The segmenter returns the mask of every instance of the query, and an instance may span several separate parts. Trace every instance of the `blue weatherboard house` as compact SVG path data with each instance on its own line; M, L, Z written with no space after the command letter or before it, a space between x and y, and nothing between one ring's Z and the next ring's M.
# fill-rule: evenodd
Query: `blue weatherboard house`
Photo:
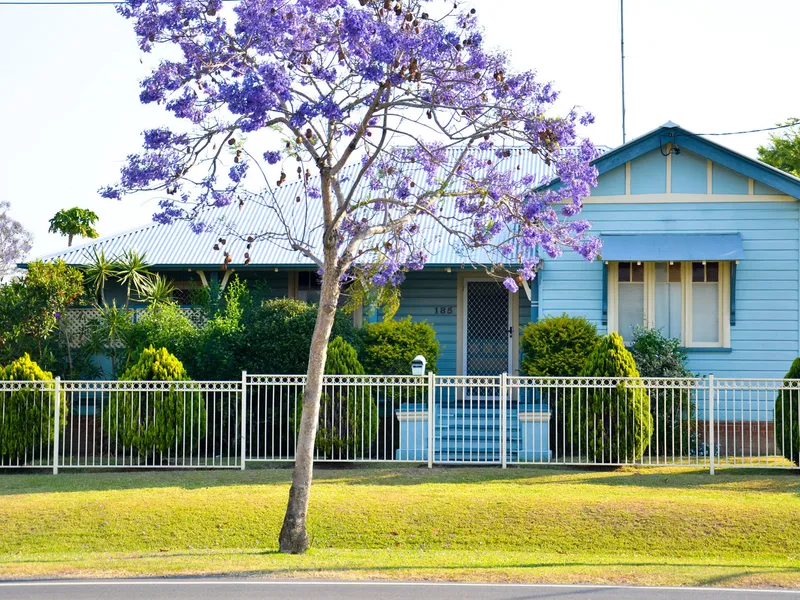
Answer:
M402 286L398 317L430 322L442 347L437 370L443 376L518 374L520 362L519 340L521 328L545 315L582 315L597 324L601 333L616 331L629 340L634 326L655 327L680 340L688 352L690 369L699 374L743 378L781 378L800 351L800 180L669 123L595 159L600 184L586 200L581 217L590 220L603 241L602 259L591 263L570 252L553 261L546 257L534 283L514 294L470 264L456 248L428 239L431 257L424 270L409 273ZM265 242L252 246L248 265L243 262L246 241L228 239L226 246L234 260L223 270L220 250L213 250L219 233L194 234L186 222L169 225L151 224L44 257L78 265L87 264L92 246L111 257L129 249L144 253L153 270L168 276L177 287L176 299L186 303L192 288L218 282L224 287L234 272L244 279L266 282L272 296L316 301L320 293L315 267L301 255ZM268 229L270 216L256 203L219 209L221 222L236 223L238 231ZM538 437L538 451L527 458L547 461L547 408L540 406L511 417L532 424L519 430ZM538 157L526 152L520 159L522 172L545 178L551 171ZM427 440L417 414L397 415L413 439ZM398 458L421 459L427 454L422 444L398 449ZM291 205L297 195L291 186L283 186L279 200ZM353 316L357 325L376 316L368 307ZM122 289L107 290L106 298L122 300ZM484 449L474 448L477 458L490 458ZM738 418L733 414L719 416L720 420ZM444 409L438 419L448 418Z
M581 217L593 222L593 232L603 238L602 260L590 263L569 251L554 261L544 256L543 267L529 289L512 295L445 244L438 244L424 270L407 274L397 316L427 321L435 328L442 350L437 369L441 375L480 375L519 372L519 329L547 314L583 315L598 325L600 332L617 331L628 340L634 325L662 328L667 335L679 338L688 351L692 371L732 377L782 377L800 349L800 180L669 123L595 159L600 183L586 202ZM218 233L194 234L184 221L170 225L150 224L43 257L47 260L62 259L72 265L87 264L91 248L103 249L109 258L130 249L146 254L147 261L176 284L176 299L185 301L191 289L217 281L224 286L234 272L246 280L266 281L272 296L316 301L319 291L315 267L301 255L264 242L252 246L250 264L241 264L246 242L232 239L225 246L236 259L223 270L219 251L213 249ZM222 221L248 223L257 229L265 219L263 207L252 204L243 208L233 205L219 210ZM539 177L550 170L537 156L524 152L522 169ZM367 309L353 316L357 324L375 316ZM122 290L109 289L105 296L122 300ZM295 193L289 185L281 192L293 200Z

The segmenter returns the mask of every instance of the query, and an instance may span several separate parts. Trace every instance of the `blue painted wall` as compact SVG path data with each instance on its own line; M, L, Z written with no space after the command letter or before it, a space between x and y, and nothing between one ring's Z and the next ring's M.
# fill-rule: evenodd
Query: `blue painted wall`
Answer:
M712 190L712 194L738 194L745 195L749 193L749 179L746 177L718 164L714 163L712 170L713 175Z
M645 154L631 162L631 171L630 194L657 194L666 192L666 158L660 149L656 149Z
M625 195L626 181L625 166L622 165L604 174L598 178L598 185L592 192L592 196L600 196L621 195Z
M671 160L671 192L674 194L680 193L687 194L703 194L707 193L707 159L691 152L684 150L679 154L673 154Z
M592 221L596 233L711 232L741 232L745 255L737 269L736 294L736 325L731 327L731 352L689 350L689 368L701 374L715 373L717 377L782 377L800 350L798 313L800 306L798 291L800 202L754 202L750 203L680 203L639 205L587 204L581 216ZM602 262L588 263L580 258L566 255L558 259L546 261L540 285L542 314L559 314L563 312L585 316L602 327Z

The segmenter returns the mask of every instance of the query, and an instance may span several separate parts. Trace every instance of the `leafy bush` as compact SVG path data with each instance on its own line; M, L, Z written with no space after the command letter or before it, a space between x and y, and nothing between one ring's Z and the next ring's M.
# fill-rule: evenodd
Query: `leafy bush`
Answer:
M800 387L790 387L786 384L777 395L774 408L774 417L775 437L778 446L784 457L796 464L800 464ZM796 358L783 379L788 380L800 379L800 358Z
M412 322L410 316L401 320L390 320L366 324L361 333L361 349L359 357L367 373L385 375L411 375L411 362L418 354L426 358L428 371L437 372L436 364L440 351L440 346L435 336L435 331L431 325L426 322Z
M10 461L23 460L27 457L31 457L36 450L41 447L47 448L55 433L55 383L39 387L24 388L0 392L0 456ZM0 379L12 381L50 381L54 379L52 373L43 370L26 354L4 368L0 368ZM68 410L65 396L62 392L58 400L61 404L60 409L60 423L63 430Z
M363 387L334 385L324 386L320 404L320 413L315 444L316 451L322 456L336 458L355 458L367 452L377 436L378 428L378 410L376 401ZM363 375L365 370L358 360L355 348L340 337L336 337L329 344L325 370L326 375ZM298 431L302 406L298 404L295 415L295 426Z
M655 421L655 427L651 443L652 450L660 456L679 454L688 455L695 437L695 399L691 389L652 389L650 393L650 409ZM634 327L633 338L630 349L640 375L646 378L652 377L667 378L690 378L696 376L686 367L687 355L677 338L666 338L660 330Z
M312 336L317 316L317 307L302 301L289 299L279 299L264 301L261 306L255 309L248 320L245 342L239 351L242 359L250 372L265 374L301 374L306 372ZM349 343L354 345L357 341L356 331L349 316L337 312L330 339L339 336Z
M607 462L630 462L640 459L650 440L653 430L653 421L646 392L634 382L619 381L614 388L588 388L580 389L575 403L570 403L565 416L567 420L573 446L586 455L589 460ZM635 378L640 376L630 352L625 348L622 338L616 333L612 333L598 340L580 375L588 377Z
M178 357L184 358L185 353L193 349L198 330L177 303L171 302L164 304L154 304L149 306L133 326L130 334L131 356L137 356L147 347L164 348Z
M573 377L578 375L584 367L587 358L598 340L597 327L584 317L575 317L564 314L560 316L547 316L540 320L525 327L520 340L520 346L523 356L521 365L523 374L533 376Z
M110 406L105 411L105 427L111 439L118 439L123 446L135 448L141 455L148 456L158 452L165 453L171 450L189 450L191 445L203 437L205 432L205 403L199 392L179 391L171 386L168 390L127 391L119 392L112 395ZM124 381L189 381L188 376L181 362L164 348L156 349L152 346L142 351L137 361L123 372L120 379Z

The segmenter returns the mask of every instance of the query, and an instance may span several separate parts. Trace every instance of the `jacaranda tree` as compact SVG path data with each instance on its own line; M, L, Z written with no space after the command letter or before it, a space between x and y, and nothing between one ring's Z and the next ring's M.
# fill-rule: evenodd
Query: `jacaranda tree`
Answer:
M118 11L132 21L143 52L157 52L161 62L141 84L141 102L160 104L185 126L146 130L142 152L129 156L118 183L101 191L109 199L138 191L163 191L155 221L190 220L195 231L221 228L249 244L269 243L300 254L318 265L322 283L320 305L312 341L293 480L280 540L282 552L303 552L308 546L306 519L312 476L312 459L328 340L343 284L371 290L399 284L407 270L422 269L433 246L454 245L466 263L478 264L501 279L510 290L534 278L538 263L535 247L555 258L567 247L592 260L598 253L600 241L587 235L588 222L573 219L596 180L593 145L579 138L578 129L593 119L576 109L561 117L550 114L558 94L549 83L538 82L534 72L512 72L506 56L485 48L475 9L434 0L244 0L224 4L219 0L128 0ZM215 222L211 208L250 202L264 209L264 230L246 231L229 222ZM520 168L521 152L537 153L561 180L552 186ZM224 236L220 236L221 264L249 263L249 252L237 257L225 251ZM285 201L287 184L296 186Z

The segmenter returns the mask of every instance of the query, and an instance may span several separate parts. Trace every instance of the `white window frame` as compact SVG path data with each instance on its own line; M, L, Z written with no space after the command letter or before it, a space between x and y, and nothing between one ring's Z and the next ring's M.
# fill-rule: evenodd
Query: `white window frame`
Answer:
M700 261L681 262L681 292L682 304L681 343L686 348L730 348L730 261L707 261L720 263L719 280L718 309L719 321L718 326L719 342L693 342L692 337L692 309L693 305L692 294L692 262L702 262ZM644 262L644 328L655 328L655 262ZM607 262L608 290L608 330L618 332L619 305L618 300L618 262ZM636 263L638 261L620 261Z

